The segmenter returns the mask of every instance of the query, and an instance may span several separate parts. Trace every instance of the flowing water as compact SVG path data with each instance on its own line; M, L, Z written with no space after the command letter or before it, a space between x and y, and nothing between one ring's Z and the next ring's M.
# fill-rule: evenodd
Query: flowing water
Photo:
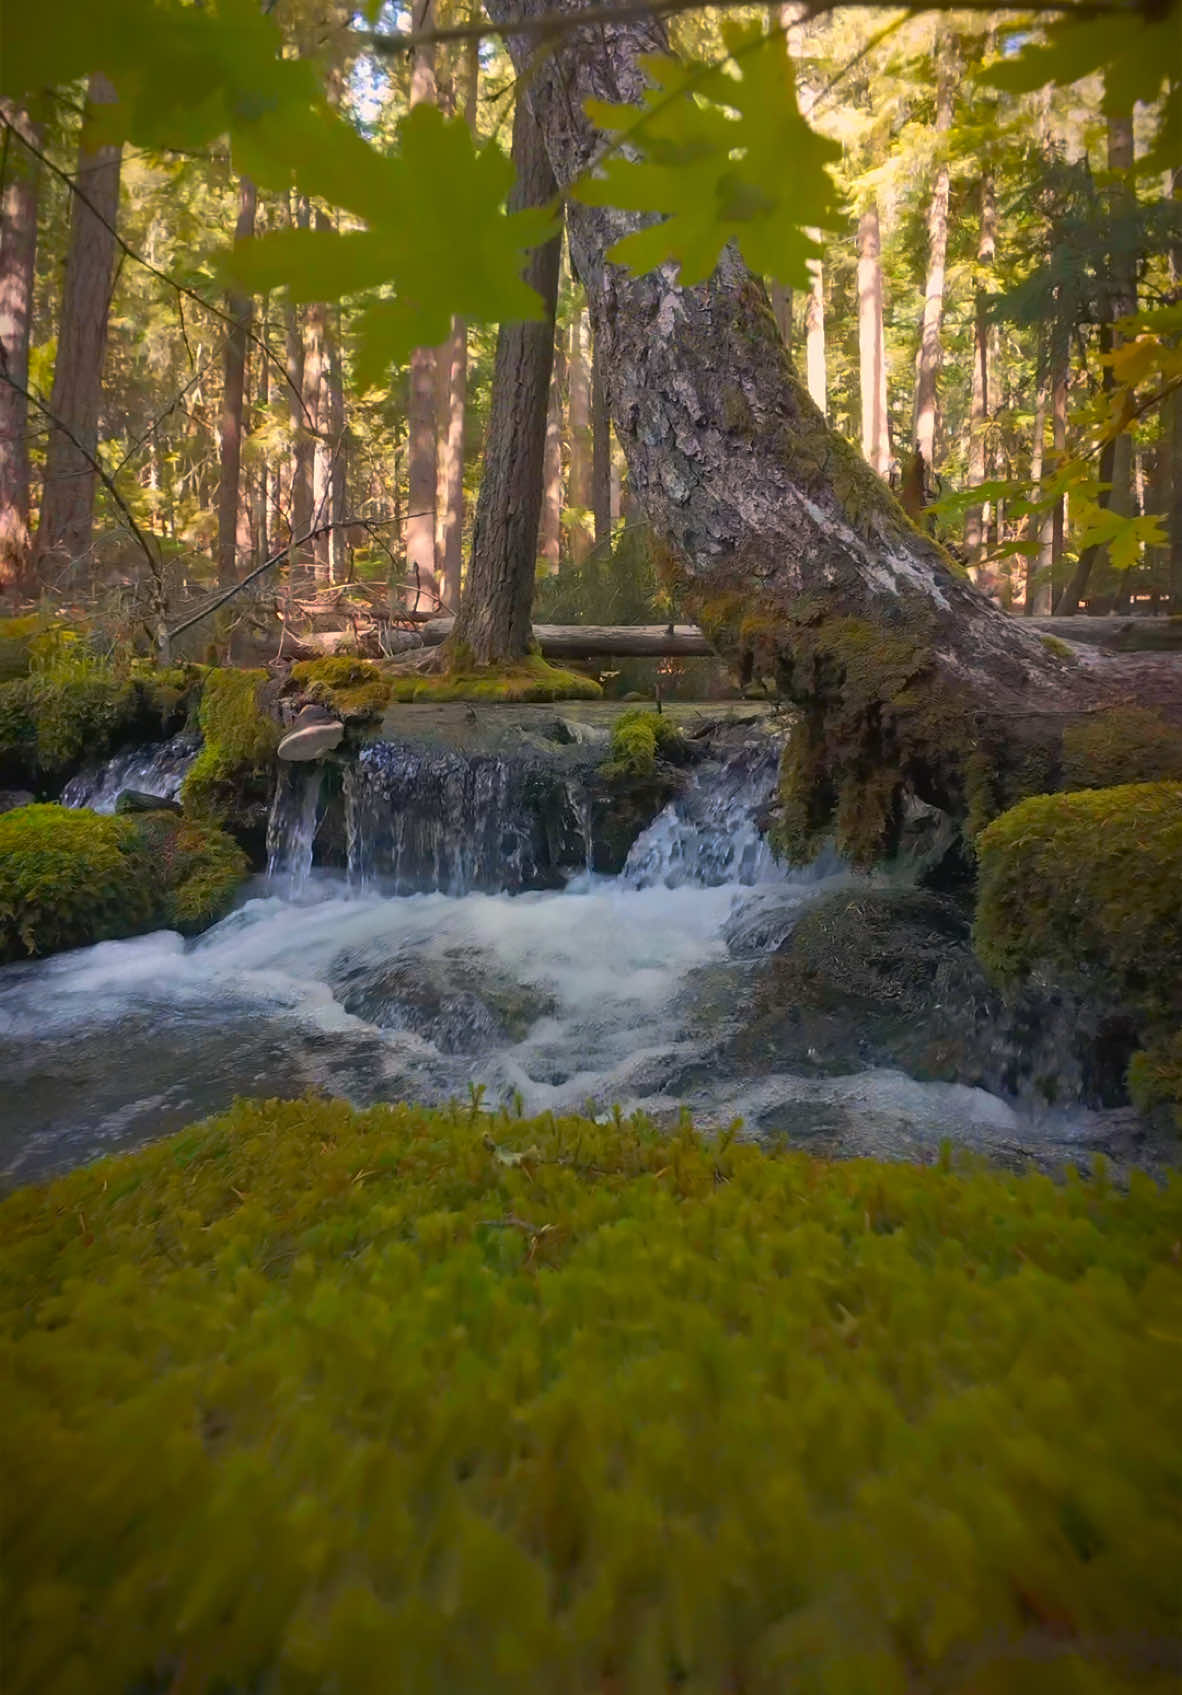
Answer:
M165 743L127 750L106 763L86 768L67 783L61 797L61 804L71 807L86 807L101 813L113 813L118 794L126 789L171 800L175 798L202 745L199 733L185 731Z
M0 1170L18 1182L150 1139L227 1105L236 1094L294 1096L316 1087L362 1104L382 1100L444 1101L483 1086L486 1105L519 1100L525 1111L641 1109L670 1119L686 1104L704 1126L743 1117L755 1134L786 1134L821 1151L931 1152L944 1135L1004 1154L1023 1128L1014 1107L989 1093L953 1084L920 1084L892 1070L819 1077L766 1068L738 1073L722 1052L742 1015L751 978L806 904L851 878L832 858L800 873L776 867L758 829L774 783L775 752L758 748L701 768L689 788L635 843L624 874L614 880L579 871L563 887L516 893L529 866L587 862L578 792L548 802L552 839L522 817L521 775L402 757L403 751L373 753L353 774L348 816L350 874L310 870L318 821L319 771L297 768L282 775L270 826L270 879L256 879L237 911L193 943L164 932L0 970ZM486 890L499 854L506 888Z

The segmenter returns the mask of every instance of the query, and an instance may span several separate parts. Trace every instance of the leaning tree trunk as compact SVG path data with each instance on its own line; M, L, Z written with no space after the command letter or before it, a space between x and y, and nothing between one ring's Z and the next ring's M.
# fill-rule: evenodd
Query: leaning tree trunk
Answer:
M453 633L453 656L465 647L478 665L521 660L528 650L537 543L542 504L544 453L552 364L561 238L557 235L530 254L522 276L540 294L546 313L541 321L503 324L498 333L484 469L476 509L469 580ZM517 177L509 198L510 211L545 205L555 197L556 185L527 91L519 91L511 148Z
M907 793L948 809L973 827L1023 793L1056 784L1064 724L1131 692L1182 719L1182 681L1176 659L1154 655L1110 659L1082 650L1049 650L1039 636L980 597L934 542L916 531L869 467L825 422L793 374L764 291L729 248L708 283L680 287L670 267L636 278L605 260L605 250L637 224L636 216L568 201L571 252L602 344L611 410L633 487L687 610L742 671L773 675L802 712L785 769L781 839L795 852L833 828L847 851L866 861L891 847ZM663 30L655 21L603 22L600 8L593 28L564 35L531 65L530 95L559 184L565 189L594 157L602 141L584 112L585 100L636 101L644 85L638 55L668 50ZM488 0L494 19L578 12L591 0ZM509 37L519 71L531 61L531 43Z
M41 126L33 122L26 111L0 100L0 115L4 120L2 200L0 204L0 592L10 587L20 591L28 584L30 540L28 527L30 488L28 441L28 366L36 256L39 159L33 149L40 149Z
M74 568L87 558L91 545L99 420L118 206L121 148L106 145L90 150L84 133L79 155L58 344L50 409L52 422L48 441L37 547L38 565ZM111 104L117 96L108 79L97 74L91 78L87 93L88 104Z

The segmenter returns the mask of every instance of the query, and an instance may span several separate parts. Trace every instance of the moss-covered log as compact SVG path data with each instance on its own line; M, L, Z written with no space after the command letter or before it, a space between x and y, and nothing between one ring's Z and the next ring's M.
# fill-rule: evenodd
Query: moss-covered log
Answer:
M1182 661L1171 655L1105 656L1041 637L982 598L932 540L919 532L854 449L830 429L793 373L763 288L729 250L707 284L681 288L669 267L636 279L605 260L606 250L637 224L636 216L572 201L567 207L572 260L587 293L617 433L628 457L630 482L690 611L719 650L745 671L772 674L803 714L786 780L785 842L796 849L833 827L849 851L864 861L890 849L908 791L978 825L1023 795L1056 784L1064 727L1098 709L1135 699L1182 725ZM634 19L557 36L529 69L531 94L560 187L567 187L593 160L604 141L585 114L585 100L636 101L644 88L639 56L668 50L663 27L652 20ZM591 0L490 0L493 18L580 12ZM531 58L533 40L509 39L519 69Z

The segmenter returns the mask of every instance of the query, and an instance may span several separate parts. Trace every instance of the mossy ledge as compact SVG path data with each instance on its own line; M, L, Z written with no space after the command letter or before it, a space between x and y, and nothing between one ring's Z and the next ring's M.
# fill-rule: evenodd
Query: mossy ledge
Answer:
M392 701L449 701L462 700L515 703L546 703L564 700L592 700L602 698L602 687L591 677L548 663L538 652L506 665L477 666L461 643L450 650L450 670L440 675L403 675L392 678Z
M166 812L135 815L106 815L49 804L29 806L0 815L0 964L163 928L194 934L224 915L249 867L244 854L228 836Z
M456 1695L696 1691L979 1690L1154 1692L1173 1687L1143 1646L1179 1639L1182 1500L1176 1463L1182 1185L1084 1183L944 1167L823 1162L682 1132L659 1136L645 1120L530 1119L307 1100L240 1103L218 1120L0 1202L0 1307L5 1338L6 1674L11 1693L151 1690L446 1690Z
M201 687L201 672L195 667L160 669L142 666L121 674L64 675L34 674L0 683L0 786L25 787L42 797L55 796L70 776L87 763L103 759L130 742L165 739L182 728L195 710Z
M609 759L600 769L604 778L648 778L654 776L659 761L671 764L685 764L689 751L684 735L673 721L656 711L639 708L622 713L612 724Z
M200 821L227 826L254 842L264 831L273 775L273 762L280 735L279 724L266 709L260 696L271 680L263 670L214 669L205 674L198 720L205 744L182 784L181 799L186 813Z

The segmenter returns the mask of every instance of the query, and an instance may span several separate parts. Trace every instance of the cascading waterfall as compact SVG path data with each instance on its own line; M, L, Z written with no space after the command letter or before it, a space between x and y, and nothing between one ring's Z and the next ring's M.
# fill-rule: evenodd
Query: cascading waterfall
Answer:
M113 813L119 793L131 790L169 800L175 799L202 746L202 738L198 732L185 731L163 743L143 745L126 750L106 762L86 768L67 783L61 797L61 804L75 808L85 807L101 813Z
M661 886L674 889L686 884L710 887L731 883L750 886L783 874L765 840L761 820L775 795L779 748L763 745L745 748L728 762L712 760L694 772L687 786L637 839L629 853L622 876L634 888Z
M303 892L311 872L324 768L317 762L312 764L281 764L267 827L267 881L270 889L296 900Z

